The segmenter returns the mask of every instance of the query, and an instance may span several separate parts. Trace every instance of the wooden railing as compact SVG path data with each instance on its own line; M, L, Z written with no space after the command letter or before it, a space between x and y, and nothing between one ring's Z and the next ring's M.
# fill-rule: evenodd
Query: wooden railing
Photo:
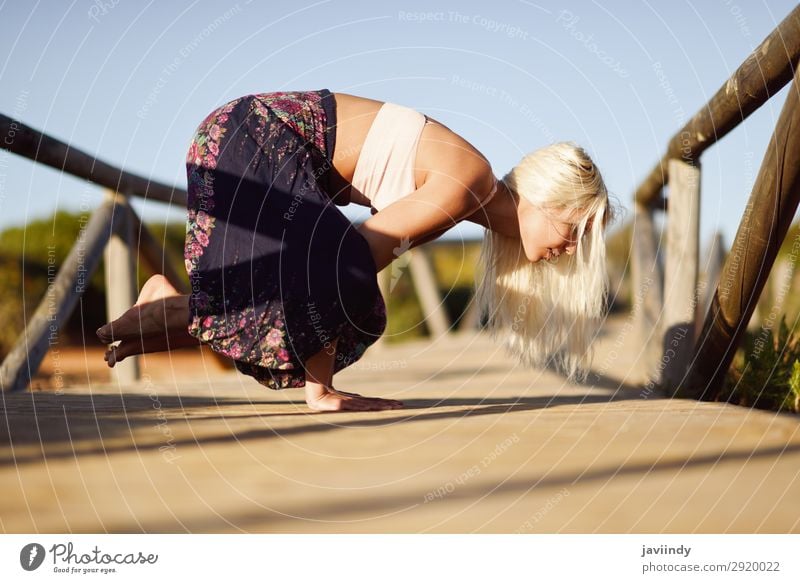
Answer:
M800 7L796 8L780 23L698 113L670 140L665 154L635 192L635 220L632 271L637 321L645 356L641 361L647 373L671 393L703 399L716 399L736 349L747 326L798 205L800 192L800 73L797 69L800 55ZM696 315L701 294L698 285L698 263L700 191L700 155L750 115L791 80L791 87L765 156L730 253L721 270L711 297L700 306L710 305L702 322ZM654 235L653 214L666 209L666 241L663 277L657 261L657 241ZM662 187L669 186L668 200L661 196Z
M479 328L481 315L474 293L470 300L466 310L459 321L457 327L454 326L447 311L445 301L441 294L432 260L433 249L439 245L447 245L449 241L434 240L411 249L406 252L378 274L378 282L384 299L389 302L392 285L403 273L407 269L410 275L416 297L418 301L431 339L433 340L452 333L461 332L468 332ZM479 243L481 239L459 239L458 242L465 245ZM385 336L379 339L376 345L381 347L385 342Z
M181 293L188 293L187 287L161 246L135 213L129 203L131 195L186 207L187 192L121 170L6 116L0 114L0 135L9 137L0 144L4 149L104 187L106 193L103 202L92 214L84 229L62 265L50 287L12 349L0 366L0 392L24 390L37 371L49 348L49 338L53 330L59 330L73 312L87 282L98 267L102 257L105 267L107 298L107 317L109 321L118 317L135 303L137 297L136 274L137 254L153 271L163 274ZM120 383L139 379L139 357L133 357L116 364L112 371Z
M84 288L80 282L88 280L104 259L107 296L106 314L108 321L115 319L134 304L137 298L136 271L137 257L156 273L161 273L182 293L189 293L186 284L160 244L136 214L129 203L130 196L139 196L186 208L187 192L125 172L6 116L0 114L0 135L14 137L1 143L4 149L105 187L104 202L95 210L50 287L12 349L0 366L0 391L25 390L41 364L50 346L49 337L69 318L76 306ZM428 249L438 242L431 242L406 252L402 262L406 262L428 328L433 338L452 332L452 326L437 284ZM139 357L134 356L117 363L112 370L119 383L129 383L139 379ZM379 273L379 282L385 298L389 298L392 274L405 269L404 264L394 263ZM459 326L460 330L478 327L480 318L473 300Z

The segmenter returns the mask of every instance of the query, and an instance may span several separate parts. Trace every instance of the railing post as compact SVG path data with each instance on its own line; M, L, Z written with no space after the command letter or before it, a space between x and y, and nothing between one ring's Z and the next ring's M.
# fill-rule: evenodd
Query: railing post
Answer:
M699 335L703 319L709 308L716 288L718 284L722 268L725 258L725 246L723 236L720 231L716 231L710 241L705 254L706 258L703 276L703 299L695 313L695 330L694 337L696 340Z
M694 332L694 341L696 342L703 324L703 319L711 306L711 301L714 296L714 291L719 283L719 278L722 271L722 266L725 261L725 240L723 239L721 231L716 231L709 242L706 251L706 256L705 267L702 278L703 286L702 302L698 302L697 308L694 314L695 321Z
M478 330L480 327L480 307L475 294L473 293L469 301L467 308L458 325L458 331L460 332L469 333Z
M424 318L433 338L447 334L450 328L449 317L446 312L446 308L439 293L433 269L426 251L422 248L410 249L410 270L416 292L422 308Z
M633 227L633 245L631 267L633 314L637 345L642 347L640 357L636 360L637 376L650 380L654 377L657 364L661 356L661 337L658 326L663 306L663 277L661 267L658 261L658 241L656 236L653 217L654 211L636 203Z
M161 242L157 241L147 227L136 214L133 208L128 203L127 208L127 216L131 219L134 244L133 248L138 249L138 256L154 273L163 274L171 285L182 294L189 294L191 290L179 275L178 271L169 259L169 255Z
M671 159L668 166L669 184L668 216L666 227L666 244L663 329L663 370L660 384L668 391L674 391L684 379L694 348L695 314L697 298L700 194L700 168L683 160Z
M115 211L112 200L106 199L93 213L88 223L57 273L56 277L11 351L0 366L0 391L15 391L24 390L39 367L50 345L49 335L57 332L73 311L90 279L100 262L102 250L121 217Z
M383 297L387 312L387 320L389 316L388 310L389 308L390 283L391 273L391 264L377 273L377 280L379 289L382 296ZM383 333L373 344L373 349L380 350L386 346L386 333Z
M137 254L134 248L135 241L133 228L134 222L130 216L129 201L124 195L107 190L105 198L116 200L115 212L124 213L120 221L118 230L109 239L104 252L104 260L106 287L106 306L107 320L111 322L133 306L137 298L136 263ZM116 364L112 370L112 375L120 385L138 381L140 377L139 356L132 356Z
M717 399L728 369L746 325L751 316L800 201L800 82L800 69L796 69L795 76L766 152L732 247L721 273L720 280L698 340L698 347L685 392L690 396L702 399Z

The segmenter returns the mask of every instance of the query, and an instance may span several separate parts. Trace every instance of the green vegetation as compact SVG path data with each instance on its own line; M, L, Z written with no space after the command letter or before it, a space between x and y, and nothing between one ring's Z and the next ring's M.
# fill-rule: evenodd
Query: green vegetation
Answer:
M783 316L780 321L777 331L766 329L746 333L742 348L737 352L725 383L722 400L746 406L781 411L800 412L800 334L788 327Z
M800 258L800 224L795 223L790 228L777 255L775 266L766 283L758 304L756 312L728 373L721 398L747 406L782 411L800 412L800 331L796 328L800 314L800 294L791 292L795 288L797 264Z

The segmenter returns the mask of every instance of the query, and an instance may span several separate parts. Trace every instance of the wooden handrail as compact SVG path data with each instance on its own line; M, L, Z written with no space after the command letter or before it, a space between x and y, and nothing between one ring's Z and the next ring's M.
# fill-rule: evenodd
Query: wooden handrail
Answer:
M174 203L185 207L187 203L187 192L119 169L65 143L0 113L0 135L6 136L0 143L0 147L16 154L121 193L138 196L167 203Z
M772 136L730 253L723 267L718 285L698 339L698 349L690 370L684 393L696 398L710 400L719 397L724 378L740 339L754 310L773 264L800 202L800 104L800 70L798 70Z
M656 205L660 199L660 191L667 181L669 159L696 160L702 152L719 140L744 120L790 81L794 74L794 67L800 56L800 5L798 5L751 54L722 86L708 103L679 131L671 139L664 155L637 189L634 198L637 203L649 207Z

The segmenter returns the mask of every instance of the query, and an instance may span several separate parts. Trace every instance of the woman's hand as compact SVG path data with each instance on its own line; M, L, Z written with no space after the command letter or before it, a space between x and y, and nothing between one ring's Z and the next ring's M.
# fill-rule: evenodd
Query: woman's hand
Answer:
M312 410L321 411L368 411L394 409L402 408L404 406L401 401L390 399L367 397L358 394L337 390L331 386L322 388L314 387L310 390L306 389L306 403Z

